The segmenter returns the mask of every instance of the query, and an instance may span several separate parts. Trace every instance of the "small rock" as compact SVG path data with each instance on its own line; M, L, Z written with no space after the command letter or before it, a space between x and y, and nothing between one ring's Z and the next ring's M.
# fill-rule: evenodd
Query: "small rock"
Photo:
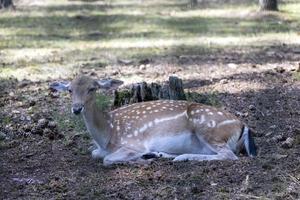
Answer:
M49 128L45 128L43 131L43 134L47 135L51 133L52 132Z
M272 125L268 128L273 129L277 128L277 126L276 125Z
M275 70L277 73L284 73L285 71L286 70L282 67L276 67Z
M40 119L39 118L37 125L37 127L42 129L46 128L48 124L48 120L47 120L44 118Z
M119 64L129 65L133 64L133 60L119 59L118 60Z
M273 154L272 157L276 159L286 158L288 155L278 154Z
M291 148L292 148L294 143L294 139L290 137L289 137L282 143L281 147L286 149Z
M141 65L140 65L139 69L142 70L146 70L146 66L143 64Z
M115 70L113 71L112 71L111 75L114 76L119 74L119 71Z
M31 130L31 133L34 134L42 135L43 133L43 129L40 128L36 126L37 127L33 127Z
M97 75L96 72L92 71L93 72L88 73L88 76L96 76Z
M12 113L15 114L20 114L21 112L17 110L13 110Z
M249 105L248 109L252 111L253 111L257 108L253 105Z
M50 121L48 124L48 128L51 130L55 129L57 127L57 123L53 121Z
M31 81L26 79L22 80L18 85L19 88L21 88L25 87L31 83Z
M275 136L271 139L275 142L284 141L286 138L282 135L277 135Z
M235 112L236 116L241 117L246 117L250 114L247 112L241 112L237 111Z
M238 65L234 63L231 63L227 64L228 67L234 69L235 69L239 66Z
M51 98L57 98L61 95L57 92L50 92L49 95Z
M227 79L224 79L220 80L220 83L223 84L227 84L228 82L228 80Z
M36 101L32 100L31 101L30 99L29 104L30 107L35 105L36 103Z
M150 63L150 59L146 58L141 60L138 62L141 64L149 64Z
M161 179L163 175L163 174L160 170L155 172L154 173L154 177L157 179Z
M1 132L0 133L0 141L7 139L5 138L7 137L5 133Z
M27 124L23 126L23 130L26 132L30 132L32 128L29 124Z

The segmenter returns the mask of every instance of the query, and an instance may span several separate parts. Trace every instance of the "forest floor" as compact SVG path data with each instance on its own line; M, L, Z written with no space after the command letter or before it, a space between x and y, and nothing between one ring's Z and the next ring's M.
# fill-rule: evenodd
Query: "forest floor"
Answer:
M0 11L0 199L300 199L300 193L300 3L296 1L281 1L279 13L261 13L256 11L256 1L237 0L224 2L220 0L208 1L199 1L199 6L191 9L185 1L127 0L79 1L55 0L33 1L19 0L15 11ZM85 73L97 78L110 77L123 80L127 84L140 81L155 82L167 81L169 75L175 74L183 79L186 92L196 92L203 95L215 106L223 107L236 115L255 131L255 140L259 149L258 156L254 158L241 156L237 161L174 162L166 159L159 159L146 166L117 165L105 168L100 161L92 159L88 149L90 141L81 118L71 115L69 94L51 92L48 88L51 82L59 80L71 80L77 73Z

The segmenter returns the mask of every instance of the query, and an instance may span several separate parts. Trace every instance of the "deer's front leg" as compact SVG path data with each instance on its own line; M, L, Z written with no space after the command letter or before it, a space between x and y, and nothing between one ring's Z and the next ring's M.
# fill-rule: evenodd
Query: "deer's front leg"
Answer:
M121 148L114 152L104 157L103 162L104 165L106 166L114 164L125 163L136 163L140 164L147 163L147 160L142 159L142 157L143 153L136 151L132 149L129 149L125 147L121 147Z
M98 145L97 144L94 140L92 140L91 145L89 148L89 151L91 151L92 157L93 159L97 159L104 158L108 153L108 152L104 150Z

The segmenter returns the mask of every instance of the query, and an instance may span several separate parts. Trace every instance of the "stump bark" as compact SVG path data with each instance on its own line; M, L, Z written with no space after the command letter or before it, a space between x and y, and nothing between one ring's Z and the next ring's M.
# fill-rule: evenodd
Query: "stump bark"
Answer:
M0 0L0 9L13 8L14 8L14 5L12 0Z
M124 105L129 104L146 101L158 100L161 99L182 100L186 100L186 97L184 92L182 80L177 77L173 76L169 76L169 81L165 84L161 85L157 83L154 83L148 84L145 82L133 84L129 89L124 89L119 91L115 91L114 106L115 107L119 107Z
M278 5L277 0L259 0L260 10L265 10L274 11L278 11Z

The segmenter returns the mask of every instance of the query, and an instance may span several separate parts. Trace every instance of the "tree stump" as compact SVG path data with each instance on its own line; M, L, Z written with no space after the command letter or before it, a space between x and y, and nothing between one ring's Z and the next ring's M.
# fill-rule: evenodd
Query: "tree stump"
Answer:
M259 0L260 10L265 10L274 11L278 11L278 7L277 0Z
M115 107L119 107L124 105L129 104L146 101L158 100L161 99L182 100L186 100L186 97L184 92L182 80L177 77L173 76L169 76L169 81L165 84L161 85L157 83L155 83L147 84L146 82L138 83L131 85L129 89L124 89L119 91L115 91L114 97L114 101L113 106Z
M14 8L14 5L12 0L0 0L0 9L13 8Z

